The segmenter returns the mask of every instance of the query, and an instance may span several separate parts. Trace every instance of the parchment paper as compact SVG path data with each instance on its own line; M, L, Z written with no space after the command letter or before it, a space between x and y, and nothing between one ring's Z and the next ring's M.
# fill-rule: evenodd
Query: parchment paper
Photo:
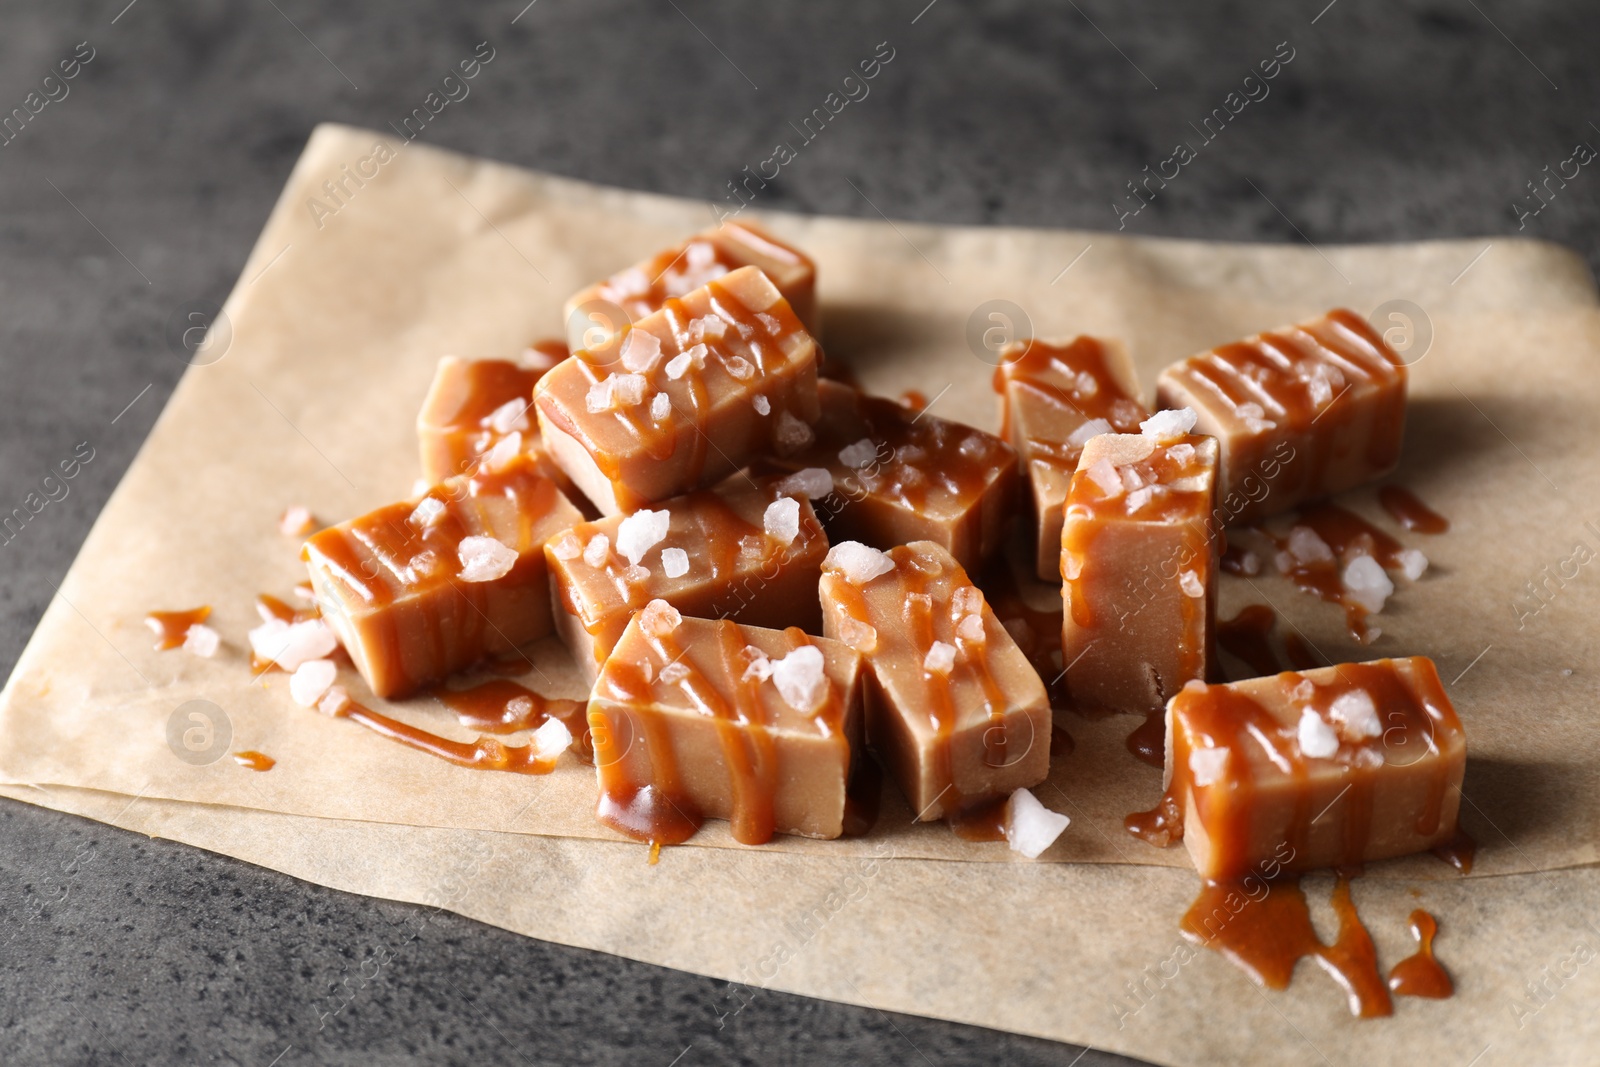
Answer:
M551 933L511 882L461 911L528 933L735 978L743 947L716 936L660 882L632 870L643 850L616 841L592 820L593 772L572 762L544 779L459 770L290 704L282 674L251 681L244 640L255 592L285 594L304 573L276 518L292 502L332 522L406 495L417 471L412 419L439 355L510 356L535 337L561 335L560 303L571 290L713 220L704 205L549 178L334 126L314 134L225 309L232 337L218 361L189 370L46 613L0 700L0 782L45 785L13 795L105 819L139 796L123 822L355 891L419 900L404 863L380 870L342 855L334 840L421 862L441 841L490 840L525 873L549 863L608 890L621 910L605 919L566 914L568 934ZM1165 363L1223 340L1346 304L1365 314L1396 298L1423 309L1433 340L1415 365L1402 482L1452 518L1455 529L1438 538L1401 534L1434 562L1419 584L1402 587L1378 621L1385 634L1365 650L1343 636L1340 614L1272 577L1224 583L1223 615L1248 602L1270 602L1330 660L1422 653L1437 659L1470 736L1464 821L1483 844L1473 886L1594 884L1489 876L1593 864L1600 832L1600 726L1593 719L1596 583L1572 560L1577 543L1600 551L1589 418L1600 402L1600 317L1592 281L1576 256L1550 245L1502 240L1355 248L1214 245L1063 232L941 227L767 215L761 220L818 258L824 345L876 391L922 390L938 413L993 427L990 369L967 344L968 315L991 298L1020 304L1042 337L1094 331L1127 338L1148 388ZM1088 870L1080 862L1188 867L1181 852L1150 849L1121 832L1122 815L1154 802L1160 777L1121 748L1133 719L1065 716L1079 746L1038 793L1075 822L1041 864L1014 863L1005 846L961 843L939 827L915 827L892 789L876 832L860 840L820 843L781 837L758 851L738 847L715 822L659 871L780 871L778 884L800 886L882 856L914 907L867 908L859 926L862 997L841 989L824 964L785 970L780 987L1085 1041L1102 1034L1099 1013L1055 977L1059 955L1114 959L1132 951L1131 932L1170 945L1194 879L1183 871ZM969 902L1004 898L993 936L1051 991L1056 1014L1011 1004L1016 983L988 956L972 966L996 981L979 1002L952 1008L929 937L966 938ZM269 774L250 773L225 758L198 768L174 756L166 729L178 706L198 697L224 708L234 749L261 749L279 761ZM147 611L206 603L226 645L215 661L153 649L140 620ZM1437 861L1417 859L1373 866L1362 892L1397 899L1400 886L1433 879L1430 894L1465 891ZM1233 995L1195 986L1169 1000L1198 1017L1250 1009L1255 995L1206 963ZM582 691L558 644L538 647L531 684L552 696ZM1346 1033L1337 996L1274 997L1268 1019L1294 1005ZM321 187L373 155L380 141L396 154L335 203ZM881 974L871 948L908 938L926 954L916 967ZM464 737L444 710L422 701L391 708L400 717ZM621 914L663 919L630 949L614 939ZM1142 1039L1128 1051L1180 1063L1209 1057ZM1043 909L1062 939L1046 952L1026 917ZM808 899L797 887L756 909L799 907ZM1495 897L1537 924L1520 889ZM1426 1018L1464 1018L1464 996ZM1498 888L1455 898L1480 908ZM1377 519L1369 493L1348 502Z

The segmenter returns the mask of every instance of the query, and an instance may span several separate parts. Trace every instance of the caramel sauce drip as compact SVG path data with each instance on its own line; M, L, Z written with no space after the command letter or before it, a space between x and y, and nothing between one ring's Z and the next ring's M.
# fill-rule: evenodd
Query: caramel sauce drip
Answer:
M1448 519L1430 508L1409 490L1397 485L1386 485L1379 490L1379 503L1389 515L1408 530L1429 535L1441 534L1449 530L1450 524Z
M746 265L746 260L732 251L725 242L712 235L702 235L661 252L621 274L608 279L599 286L598 297L620 305L634 321L660 309L671 299L681 297L708 281L708 275L722 275ZM790 250L769 240L763 241L763 250L777 258L792 258ZM643 273L647 285L640 290L635 272Z
M1366 609L1346 594L1342 579L1343 566L1357 554L1370 555L1387 570L1399 567L1403 545L1390 535L1358 515L1336 505L1324 503L1310 507L1299 515L1293 525L1311 528L1329 547L1336 558L1330 561L1293 561L1287 576L1303 591L1344 608L1349 631L1353 639L1365 643L1368 634ZM1287 551L1288 539L1274 537L1279 550Z
M1183 810L1172 792L1168 791L1162 795L1155 808L1148 811L1131 813L1124 818L1124 828L1132 835L1155 847L1168 848L1182 840L1184 829Z
M145 624L158 636L154 648L162 651L182 647L190 627L204 622L210 616L211 608L204 605L193 609L172 611L152 611L145 616Z
M1333 944L1324 944L1316 934L1299 876L1285 875L1270 881L1251 875L1237 881L1203 881L1201 891L1180 924L1183 934L1193 941L1223 954L1265 988L1280 990L1288 988L1297 960L1310 956L1323 966L1347 992L1352 1016L1369 1017L1392 1015L1392 1001L1378 967L1374 945L1354 906L1347 874L1339 873L1331 900L1340 926Z
M1128 751L1143 763L1159 768L1164 767L1166 726L1164 707L1147 711L1144 721L1128 735L1125 742Z
M548 698L518 683L499 677L463 689L434 689L431 694L455 714L461 726L483 733L505 735L534 730L552 718L561 721L575 740L572 751L587 762L593 760L584 701Z
M481 736L470 742L458 742L404 723L352 701L336 713L334 717L345 718L404 746L465 768L537 775L550 774L558 762L554 759L541 759L531 746L510 746L492 737Z
M466 429L487 429L490 416L501 406L514 399L521 399L531 404L533 387L550 367L532 368L513 361L487 359L469 361L464 364L465 384L460 393L460 402L454 411L437 413L444 426ZM531 422L531 409L528 414Z
M961 839L976 842L993 842L1005 840L1005 834L1009 797L1003 796L982 798L948 814L946 820L951 830Z
M1463 874L1470 874L1475 860L1476 846L1475 840L1458 827L1457 833L1452 839L1441 845L1434 847L1431 851L1435 856L1454 867Z
M1233 618L1219 623L1217 636L1222 648L1246 663L1258 677L1279 673L1280 665L1269 638L1276 621L1276 614L1268 605L1248 605Z
M1434 956L1433 944L1438 928L1436 919L1426 911L1418 909L1412 912L1409 919L1412 936L1418 940L1418 952L1396 963L1388 975L1388 986L1395 995L1440 999L1453 996L1454 988L1451 978Z
M232 758L240 765L254 771L263 772L270 770L275 766L276 760L260 752L252 750L239 751L232 754Z
M1063 347L1036 340L1029 341L1019 354L998 366L992 379L995 391L1004 395L1009 384L1017 385L1067 421L1105 419L1116 433L1136 433L1149 412L1135 397L1130 396L1109 369L1106 346L1094 338L1081 335ZM1042 461L1070 475L1075 470L1082 447L1051 438L1029 436L1025 443L1026 461ZM1003 406L1001 436L1013 441L1010 404Z

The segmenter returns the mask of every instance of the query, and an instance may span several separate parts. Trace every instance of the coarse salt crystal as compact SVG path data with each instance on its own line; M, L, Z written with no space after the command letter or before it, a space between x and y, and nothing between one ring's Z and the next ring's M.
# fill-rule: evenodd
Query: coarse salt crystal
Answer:
M1068 446L1074 448L1081 449L1088 440L1096 436L1112 432L1113 428L1109 422L1102 418L1096 418L1088 421L1079 426L1067 439Z
M1367 555L1358 555L1349 561L1342 574L1342 584L1347 595L1370 613L1375 614L1381 612L1387 599L1394 591L1394 585L1377 561Z
M977 614L963 616L956 626L956 634L963 642L976 645L984 643L987 637L983 617Z
M308 508L300 505L292 505L286 509L280 519L279 529L286 536L301 536L309 532L314 524L314 519Z
M648 581L651 573L647 567L635 564L631 564L623 570L622 576L624 581L632 585L639 585Z
M1180 576L1180 586L1183 593L1188 597L1196 599L1204 598L1205 592L1205 586L1196 572L1190 570L1182 572Z
M824 468L811 467L803 469L783 479L778 483L777 490L782 493L800 493L813 500L824 497L833 492L834 486L832 475Z
M289 680L289 688L292 701L303 707L314 707L334 683L337 675L337 666L329 659L314 659L305 662L295 669Z
M1140 432L1159 441L1163 441L1182 436L1191 432L1195 425L1198 417L1196 412L1191 408L1184 408L1157 412L1140 423Z
M676 630L682 621L682 616L672 605L662 599L656 599L649 602L639 615L640 628L647 634L658 637L664 637Z
M1087 371L1079 371L1074 380L1074 394L1081 399L1091 398L1099 392L1099 384L1095 376Z
M849 467L858 469L867 465L877 458L877 447L871 439L864 437L840 450L838 454L840 462Z
M669 511L643 509L624 518L618 526L616 536L616 547L618 552L629 560L631 564L637 565L648 551L665 538L669 530L671 517Z
M954 590L951 596L951 607L953 617L959 617L973 615L981 612L983 605L983 594L974 586L969 585L960 587Z
M1333 756L1339 749L1339 738L1332 728L1312 709L1308 707L1303 709L1297 728L1297 738L1303 755L1309 758L1327 758Z
M613 384L612 391L614 406L625 407L636 405L643 400L649 381L641 374L629 373L615 376L609 379Z
M771 678L785 702L797 711L812 712L824 698L827 686L822 650L812 645L805 645L794 649L781 659L773 661Z
M1199 748L1191 751L1188 762L1194 785L1198 787L1206 787L1224 779L1230 751L1226 748Z
M1425 555L1417 549L1408 548L1401 551L1398 555L1398 560L1403 574L1410 581L1417 581L1427 569L1428 561Z
M586 410L591 414L598 414L610 410L614 407L613 395L615 383L615 377L607 377L590 385L585 397Z
M1010 848L1029 859L1035 859L1057 840L1070 823L1069 816L1047 809L1027 788L1015 790L1007 803L1004 834Z
M212 658L220 648L220 638L216 630L204 624L196 623L188 627L182 647L185 651L203 658Z
M662 683L668 685L676 685L690 676L690 669L681 662L673 661L662 667L659 677Z
M777 336L781 333L782 329L781 325L778 319L765 313L758 312L756 317L770 336Z
M665 370L669 380L680 380L690 367L693 360L690 351L684 351L668 361ZM695 347L704 351L704 345L699 345Z
M784 496L772 502L766 509L763 516L763 528L768 535L783 545L790 545L798 535L800 527L800 511L799 502L792 497Z
M755 374L756 367L742 356L733 355L725 361L725 368L730 376L739 381L749 381Z
M649 294L651 287L651 280L642 269L636 266L622 271L608 279L606 286L615 296L622 297Z
M1237 555L1237 565L1240 573L1246 576L1255 576L1261 572L1261 559L1253 550L1245 549Z
M1144 486L1129 493L1126 502L1126 509L1129 514L1135 514L1147 505L1154 497L1159 486Z
M824 561L824 568L839 572L851 583L859 586L893 570L895 566L893 560L885 553L856 541L845 541L831 547Z
M955 646L943 641L935 640L930 647L923 664L924 669L932 674L947 675L954 669L957 651Z
M620 358L623 366L627 371L643 373L647 372L655 365L661 354L660 340L653 334L647 331L634 328L627 332Z
M1296 562L1303 564L1322 563L1332 562L1335 557L1331 548L1312 528L1301 526L1292 527L1287 540L1287 549Z
M316 705L316 709L319 713L330 716L337 716L350 706L352 702L347 690L342 686L336 684L329 687Z
M1095 483L1108 498L1119 496L1124 492L1123 481L1116 469L1107 458L1101 458L1089 466L1086 472L1091 481Z
M548 718L531 736L532 745L539 759L554 759L567 750L572 744L574 739L569 729L559 718Z
M1295 568L1295 558L1286 550L1280 550L1274 554L1274 564L1277 570L1282 574L1289 574Z
M532 401L514 398L497 407L488 417L487 421L490 429L499 434L507 434L513 431L526 431L530 429L530 422L526 414Z
M1193 461L1196 453L1195 446L1186 442L1171 445L1167 450L1167 456L1174 463L1181 467L1186 467Z
M522 450L522 436L520 432L514 431L508 435L499 439L484 455L482 462L483 469L492 472L500 471L512 463Z
M845 613L839 613L836 618L837 630L840 640L856 651L866 655L875 652L878 646L878 633L874 627Z
M551 545L552 554L557 558L563 560L570 560L582 555L583 547L582 543L570 529L562 532Z
M752 400L753 406L757 413L763 416L769 415L771 411L771 405L769 400L765 395L757 394Z
M518 553L495 538L483 536L470 536L462 539L458 547L458 557L462 565L459 577L466 582L480 582L496 580L509 573L517 561Z
M1374 701L1369 693L1363 689L1353 689L1338 696L1330 703L1329 717L1341 727L1341 732L1347 739L1354 740L1377 737L1384 733Z
M253 652L258 659L272 661L286 671L293 671L306 661L326 657L338 647L338 640L331 628L322 619L312 619L291 624L275 618L248 632L248 636Z
M775 446L780 454L790 454L811 444L814 439L814 433L809 425L796 417L786 409L778 416L773 433Z
M447 511L446 503L436 497L428 496L420 500L409 516L408 521L411 525L422 528L432 527Z
M610 552L610 538L603 533L594 535L589 541L582 551L582 557L587 565L594 568L599 568L605 565Z
M767 680L771 677L773 669L772 661L763 650L752 645L746 645L741 651L740 655L747 665L741 676L741 681L751 681L762 682Z
M671 578L681 577L688 571L689 563L686 551L680 548L668 548L662 550L661 555L662 568L666 577Z

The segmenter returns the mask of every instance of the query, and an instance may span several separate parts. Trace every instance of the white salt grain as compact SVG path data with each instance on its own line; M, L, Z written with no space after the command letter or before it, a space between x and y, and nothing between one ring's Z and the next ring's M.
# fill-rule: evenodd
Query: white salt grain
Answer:
M320 713L331 717L339 715L347 709L352 702L347 690L341 685L331 685L316 705L316 710Z
M687 572L689 563L686 551L680 548L669 548L662 550L661 557L663 571L666 577L671 578L681 577Z
M681 662L673 661L662 667L659 677L662 684L675 685L689 677L690 671L688 667Z
M752 403L754 408L758 414L764 416L769 415L771 411L771 407L769 399L764 395L758 394L753 398Z
M956 626L956 636L966 643L975 645L984 643L987 636L982 616L977 614L963 616Z
M616 375L609 379L613 384L612 390L614 405L621 407L637 405L643 400L648 384L647 380L642 374L631 373Z
M729 358L725 364L728 374L736 380L741 381L749 381L755 374L756 367L743 357L735 355Z
M1123 482L1116 469L1107 458L1101 458L1089 466L1086 472L1091 481L1095 483L1107 497L1115 497L1121 495L1124 490Z
M858 469L871 463L877 456L877 448L871 439L865 437L839 450L838 455L840 462L849 467Z
M569 729L559 718L549 718L534 731L531 737L532 746L540 759L550 760L554 759L567 750L573 744L573 737Z
M671 412L671 402L667 394L663 392L658 392L652 398L650 406L650 413L653 421L660 422L665 421Z
M1141 433L1158 441L1163 441L1189 434L1197 422L1197 414L1192 408L1159 411L1140 423Z
M409 517L408 521L411 525L425 529L432 526L443 517L447 510L446 504L436 497L428 496L419 501Z
M1399 553L1398 560L1403 574L1410 581L1417 581L1428 568L1428 560L1424 554L1417 549L1407 548Z
M1188 762L1194 785L1200 787L1212 785L1224 778L1230 750L1223 748L1199 748L1191 751Z
M1102 418L1096 418L1088 421L1077 428L1067 439L1068 446L1074 448L1081 448L1090 439L1096 436L1112 432L1113 428L1109 422Z
M189 653L205 658L213 658L220 646L220 638L216 630L203 624L197 623L191 625L186 631L182 648Z
M936 640L932 644L924 660L923 666L925 670L933 674L948 675L954 668L957 651L955 646L945 642Z
M522 450L522 434L514 431L508 435L499 439L483 456L482 467L485 471L494 472L502 470L511 464Z
M274 617L248 633L249 642L257 659L270 660L286 671L293 671L306 661L326 657L338 647L338 640L331 628L322 619L312 619L291 624Z
M1339 738L1333 730L1315 711L1308 707L1303 709L1297 728L1298 741L1303 755L1309 758L1327 758L1333 756L1339 749Z
M894 563L886 553L856 541L844 541L832 547L824 561L824 568L839 572L851 583L859 586L895 569Z
M1342 734L1352 740L1379 737L1383 730L1372 696L1363 689L1354 689L1341 694L1332 701L1329 710L1329 716L1335 723L1340 725Z
M665 510L642 509L624 518L617 528L616 541L617 551L629 560L630 564L638 565L645 554L667 536L670 523L670 513Z
M1348 597L1374 615L1381 612L1387 599L1394 591L1394 585L1377 561L1367 555L1357 555L1345 566L1342 577L1342 584Z
M462 566L459 576L464 582L482 582L496 580L508 574L519 558L517 552L494 538L482 536L470 536L462 539L458 547L458 556Z
M678 628L682 621L682 615L671 605L662 599L654 599L639 614L640 628L647 634L658 637L666 637Z
M797 711L810 713L820 704L826 692L827 682L824 670L824 658L820 649L810 644L794 649L781 659L773 661L772 680L784 701Z
M629 331L625 340L620 359L625 369L632 372L646 373L653 367L661 355L660 341L654 334L634 328Z
M779 415L774 431L774 442L779 454L790 454L811 444L815 438L811 427L788 411L784 411Z
M1334 561L1334 554L1330 546L1310 527L1296 526L1291 529L1287 541L1287 549L1296 562L1303 564L1325 563Z
M1071 822L1067 816L1048 809L1026 788L1015 790L1006 806L1005 837L1011 849L1030 859L1035 859L1057 840Z
M768 535L782 545L791 545L798 535L800 526L800 511L799 502L791 497L784 496L772 502L766 509L763 516L763 528Z
M489 416L487 421L490 429L496 433L502 435L517 431L528 431L531 427L527 414L530 401L518 398L514 398L497 407Z
M614 377L607 377L590 385L585 398L586 410L591 414L598 414L611 410L614 406L613 394L615 381Z
M279 528L283 535L293 537L302 536L309 532L314 524L313 516L307 507L299 505L294 505L287 508L280 519Z
M1193 571L1184 571L1180 576L1180 586L1183 593L1188 597L1196 599L1204 598L1205 588L1197 573Z
M877 631L874 627L847 614L840 613L835 619L840 640L856 651L866 655L876 651L879 639Z
M610 538L604 534L595 534L584 548L582 554L582 558L587 565L594 568L600 568L606 564L610 551Z
M778 483L777 492L788 494L800 493L813 500L824 497L833 492L834 486L832 475L824 468L813 467L804 469L788 476Z
M583 544L570 529L562 532L554 541L551 546L552 554L557 558L563 560L575 559L583 553Z
M301 707L314 707L335 682L338 667L329 659L313 659L305 662L295 669L289 680L289 689L292 700Z

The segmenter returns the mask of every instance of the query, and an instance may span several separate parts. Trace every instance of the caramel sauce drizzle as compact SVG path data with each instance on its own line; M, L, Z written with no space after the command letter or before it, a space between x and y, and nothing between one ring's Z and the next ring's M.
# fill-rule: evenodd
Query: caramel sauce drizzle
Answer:
M1434 956L1433 942L1438 930L1437 920L1426 911L1418 909L1411 913L1409 920L1412 936L1418 940L1418 952L1395 964L1388 975L1388 986L1395 995L1441 999L1451 997L1454 991L1453 981Z
M708 275L720 275L747 265L748 259L720 233L699 235L659 253L600 284L597 295L622 307L634 321L662 308L669 299L681 297L706 282ZM799 253L767 235L738 225L737 230L744 242L756 246L765 256L798 265L804 261ZM647 280L643 291L637 284L639 273Z
M1104 418L1116 433L1138 433L1140 423L1151 414L1137 398L1128 394L1109 368L1106 347L1094 337L1080 336L1065 345L1054 345L1034 339L996 368L992 381L995 391L1006 396L1008 384L1017 386L1041 403L1055 415L1050 421L1057 425L1078 424ZM1082 445L1072 446L1064 439L1034 435L1027 436L1022 451L1026 462L1042 461L1070 476L1076 469ZM1015 441L1013 405L1003 403L1001 437Z
M514 361L490 359L467 361L463 366L466 387L461 391L458 405L453 411L440 413L442 425L450 428L482 430L489 434L489 418L499 407L514 399L526 400L530 406L533 387L550 367L529 367ZM481 451L490 443L486 437ZM548 346L553 342L540 342ZM531 409L528 413L531 422Z
M406 747L469 769L502 771L533 775L549 774L556 767L557 759L541 759L531 745L518 746L508 745L492 737L481 736L470 742L458 742L410 725L352 701L333 716L347 719Z
M1386 485L1379 490L1379 502L1388 514L1408 530L1429 535L1435 535L1449 531L1450 520L1429 507L1408 489L1397 485Z
M204 605L193 609L170 611L152 611L145 616L144 623L158 636L154 648L159 651L174 649L183 646L189 627L202 623L210 616L211 606Z
M252 750L246 750L230 754L236 763L253 771L262 772L268 771L275 766L276 760L260 752Z
M506 735L535 730L551 718L561 721L574 738L573 752L586 762L592 762L592 750L584 701L546 697L520 684L505 678L496 678L462 689L436 688L430 693L454 713L462 726L487 734Z
M1164 768L1166 727L1164 708L1148 710L1142 723L1129 733L1124 743L1129 752L1142 762L1157 768Z
M1293 525L1311 528L1329 547L1335 558L1329 561L1293 561L1287 576L1301 590L1344 609L1349 633L1356 641L1365 643L1368 637L1367 610L1345 593L1342 577L1343 567L1354 555L1365 554L1371 556L1388 571L1399 567L1403 545L1392 536L1353 512L1330 503L1320 503L1312 506L1300 513ZM1281 551L1287 552L1288 538L1269 535Z

